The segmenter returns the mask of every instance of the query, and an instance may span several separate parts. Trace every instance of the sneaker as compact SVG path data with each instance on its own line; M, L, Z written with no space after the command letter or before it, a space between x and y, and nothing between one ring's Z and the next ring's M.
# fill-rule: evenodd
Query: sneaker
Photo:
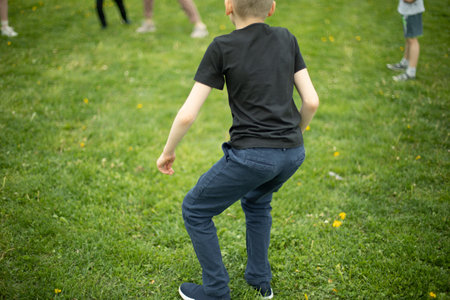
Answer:
M405 73L395 76L393 76L393 80L397 82L402 81L406 81L415 79L415 76L412 76L408 75L405 71Z
M156 32L156 28L154 24L153 23L149 23L144 21L142 25L135 31L138 33Z
M388 69L396 71L403 71L407 69L407 66L403 65L400 63L397 63L393 64L388 64L386 65Z
M179 293L183 300L230 300L230 296L229 293L221 297L212 297L205 294L201 285L199 285L192 283L183 283L179 288Z
M2 35L4 35L10 37L14 37L18 35L18 33L14 31L14 29L13 28L9 26L4 26L6 27L2 27L1 30Z
M253 285L251 286L259 292L262 297L262 299L272 299L274 296L273 291L270 285L271 284L266 282L257 286Z
M206 26L202 25L204 26L195 26L190 36L192 37L190 38L203 38L207 36L208 36L209 33L208 32Z

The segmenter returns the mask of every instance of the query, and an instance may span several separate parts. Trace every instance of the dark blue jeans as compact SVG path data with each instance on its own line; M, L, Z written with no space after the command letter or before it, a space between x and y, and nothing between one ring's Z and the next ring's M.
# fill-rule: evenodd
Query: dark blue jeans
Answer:
M222 260L216 229L212 218L221 213L239 199L246 218L246 242L248 259L245 274L245 278L250 285L258 285L263 282L270 282L272 276L268 259L268 251L270 240L270 232L272 223L271 210L272 195L295 173L305 159L305 151L303 146L289 149L255 148L237 150L226 143L222 146L224 155L211 169L201 176L194 188L190 190L184 199L182 209L185 226L190 237L198 259L202 268L203 287L206 294L218 297L230 291L228 285L229 279L228 274Z

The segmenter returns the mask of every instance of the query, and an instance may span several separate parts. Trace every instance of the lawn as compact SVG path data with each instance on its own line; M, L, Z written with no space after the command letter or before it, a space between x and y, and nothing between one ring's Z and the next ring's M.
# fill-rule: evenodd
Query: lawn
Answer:
M220 144L227 140L231 119L225 91L214 90L203 107L200 116L178 149L174 176L163 176L155 167L173 119L192 87L194 74L203 54L213 37L233 31L233 27L224 13L223 1L197 0L198 8L210 32L209 38L196 40L189 37L192 28L176 0L155 0L156 33L140 34L135 32L142 19L141 0L125 1L132 24L122 25L113 1L104 1L109 28L101 30L94 8L94 1L19 0L10 2L8 19L20 36L0 40L0 299L179 299L177 291L179 284L186 281L201 283L201 272L181 217L181 203L185 194L221 155ZM322 104L305 135L306 162L274 197L272 240L269 254L273 273L272 284L276 299L450 299L449 96L449 4L447 0L427 1L417 80L400 83L392 82L393 73L384 66L400 60L404 43L400 16L396 11L397 1L355 0L280 0L275 15L266 20L270 25L287 27L296 36ZM243 280L246 261L244 216L237 202L215 220L226 266L229 272L232 299L256 299L256 294Z

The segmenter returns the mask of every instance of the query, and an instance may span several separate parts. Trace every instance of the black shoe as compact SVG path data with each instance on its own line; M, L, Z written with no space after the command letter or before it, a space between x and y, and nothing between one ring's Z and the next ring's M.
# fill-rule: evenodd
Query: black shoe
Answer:
M209 296L205 294L202 286L192 283L183 283L179 288L179 293L181 297L185 300L230 300L230 296L229 293L221 297L215 297Z
M257 286L253 285L251 286L255 289L261 294L263 300L264 299L272 299L274 296L273 291L270 285L270 283L265 282Z

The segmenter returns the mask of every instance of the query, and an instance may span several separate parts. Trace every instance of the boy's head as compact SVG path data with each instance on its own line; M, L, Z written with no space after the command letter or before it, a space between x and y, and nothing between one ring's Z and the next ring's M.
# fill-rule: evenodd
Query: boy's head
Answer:
M258 18L265 18L269 15L271 15L271 10L275 0L225 0L232 3L232 7L233 13L237 15L242 18L251 18L249 17Z

